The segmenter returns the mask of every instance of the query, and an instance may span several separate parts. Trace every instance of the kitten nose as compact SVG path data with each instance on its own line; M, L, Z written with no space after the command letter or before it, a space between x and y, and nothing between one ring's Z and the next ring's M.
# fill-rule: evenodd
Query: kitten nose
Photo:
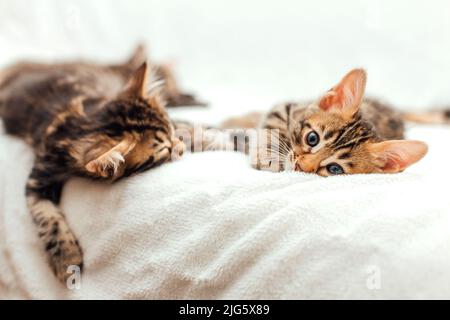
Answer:
M298 165L300 169L300 171L307 172L307 173L311 173L316 171L315 168L316 167L312 164L308 164L303 162L304 163L298 163Z
M301 171L309 173L314 172L316 172L317 167L316 165L316 161L314 161L314 159L310 157L300 156L301 157L297 158L295 164L296 162L295 169L297 171Z

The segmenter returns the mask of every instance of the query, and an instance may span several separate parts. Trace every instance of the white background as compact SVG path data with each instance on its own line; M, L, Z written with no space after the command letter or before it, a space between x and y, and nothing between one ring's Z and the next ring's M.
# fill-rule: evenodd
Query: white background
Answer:
M105 61L119 60L127 56L137 42L144 41L150 48L152 59L176 62L177 73L184 88L196 92L211 104L211 111L197 111L196 115L203 121L218 121L226 116L254 109L268 110L275 102L291 99L311 99L327 89L352 67L365 67L369 72L368 94L388 100L402 109L421 108L450 103L450 2L442 0L424 1L353 0L349 1L292 1L286 0L268 1L154 0L150 1L128 0L88 0L68 1L46 0L34 1L0 0L0 67L20 58L59 59L80 57Z

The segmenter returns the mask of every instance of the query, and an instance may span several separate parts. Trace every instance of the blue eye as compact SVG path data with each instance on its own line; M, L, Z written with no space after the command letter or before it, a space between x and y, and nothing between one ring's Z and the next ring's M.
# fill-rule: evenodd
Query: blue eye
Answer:
M332 175L336 175L343 174L344 172L343 168L339 165L335 163L331 163L326 166L327 171Z
M311 131L306 137L306 142L309 146L313 147L317 145L319 143L320 139L319 135L314 131Z

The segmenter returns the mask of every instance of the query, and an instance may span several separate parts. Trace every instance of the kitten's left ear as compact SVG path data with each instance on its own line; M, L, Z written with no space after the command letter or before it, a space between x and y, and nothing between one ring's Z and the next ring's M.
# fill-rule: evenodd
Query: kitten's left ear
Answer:
M319 107L325 111L330 111L342 114L346 118L350 118L357 112L362 101L365 89L367 77L366 72L362 69L354 69L347 74L338 84L327 92L319 101Z
M391 140L369 145L369 151L375 159L375 163L380 167L383 172L388 173L394 173L402 171L406 168L424 157L428 150L428 146L424 142L412 140Z
M144 44L140 43L135 49L131 57L130 57L126 63L127 66L133 70L135 70L144 63L147 59L147 51Z
M144 62L133 74L128 82L125 87L125 88L120 96L135 97L146 97L149 68L148 63Z

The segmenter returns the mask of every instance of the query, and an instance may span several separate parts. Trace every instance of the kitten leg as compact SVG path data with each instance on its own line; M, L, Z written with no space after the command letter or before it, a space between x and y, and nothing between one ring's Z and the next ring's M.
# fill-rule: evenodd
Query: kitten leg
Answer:
M240 129L247 128L251 128L255 129L259 127L261 122L264 118L264 114L260 112L252 112L245 115L236 117L230 118L226 120L220 124L220 127L226 129L234 129L238 128Z
M204 126L197 126L185 121L172 121L175 131L175 136L180 139L191 152L214 151L226 151L241 152L249 155L251 166L256 169L275 172L286 170L286 161L288 149L286 142L276 142L280 140L269 130L258 130L250 128L241 128L223 129Z
M238 136L244 140L243 130L232 130L230 129L224 130L220 128L195 124L185 121L180 121L174 120L172 122L175 132L175 136L181 141L182 141L186 149L191 152L220 151L237 151L244 152L243 146L233 141L234 137Z
M274 131L270 129L265 129L260 131L257 137L256 146L249 150L249 154L251 162L251 166L255 169L260 170L274 172L278 172L285 171L288 167L286 161L290 154L288 145L274 133Z
M38 230L38 234L44 245L48 256L49 263L56 277L62 282L66 282L71 273L67 272L69 266L77 265L81 270L83 264L82 251L76 238L70 229L64 216L58 206L64 182L54 180L47 170L41 170L46 168L41 168L35 164L27 182L26 189L27 204L29 211Z
M262 148L263 147L258 147L254 154L250 153L251 160L251 164L252 168L259 170L265 171L276 172L280 172L285 170L285 166L284 162L280 159L278 155L271 154L267 151L266 147Z

